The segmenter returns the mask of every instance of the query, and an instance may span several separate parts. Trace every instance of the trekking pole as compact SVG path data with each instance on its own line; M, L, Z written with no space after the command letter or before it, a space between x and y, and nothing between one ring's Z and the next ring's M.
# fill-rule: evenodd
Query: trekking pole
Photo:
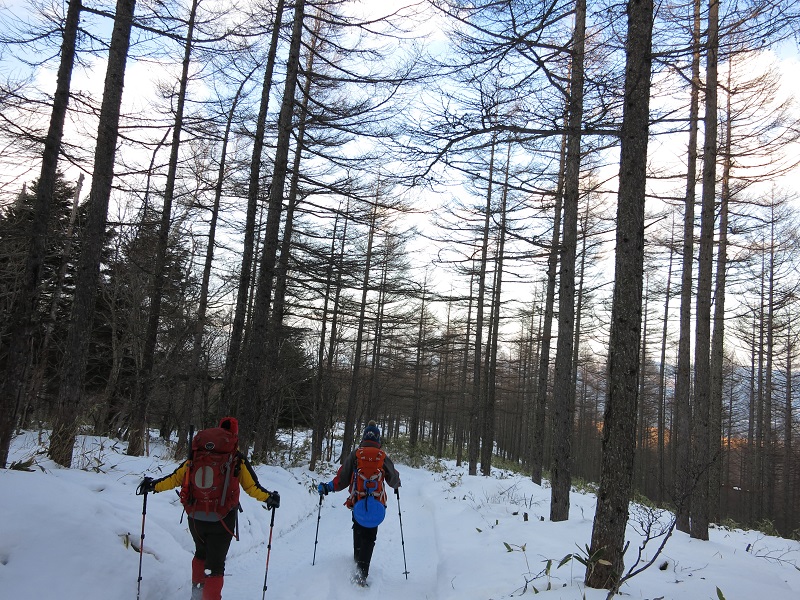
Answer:
M266 559L265 574L262 596L262 600L264 600L267 588L267 579L270 556L271 552L271 548L273 532L275 513L276 508L272 508L272 512L270 524L270 531L268 543L268 550Z
M142 567L144 547L146 511L147 499L147 489L142 490L143 494L142 524L139 552L140 554L137 585L137 600L140 598L142 575Z
M408 578L408 573L409 573L407 568L406 557L404 541L402 521L402 517L400 507L399 487L395 489L395 494L397 497L398 509L398 513L400 525L401 539L401 543L403 552L404 564L404 574L407 581Z
M314 567L317 548L318 540L318 535L321 516L321 508L323 500L322 494L320 494L319 498L318 519L316 529L315 539L314 552L312 563Z

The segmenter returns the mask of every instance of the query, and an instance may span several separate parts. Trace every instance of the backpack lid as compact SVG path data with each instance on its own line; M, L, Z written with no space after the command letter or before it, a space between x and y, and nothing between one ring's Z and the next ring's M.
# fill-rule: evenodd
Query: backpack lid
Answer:
M238 436L231 431L220 427L210 428L199 431L192 440L192 449L193 453L197 451L206 451L218 453L231 453L237 450L238 442Z

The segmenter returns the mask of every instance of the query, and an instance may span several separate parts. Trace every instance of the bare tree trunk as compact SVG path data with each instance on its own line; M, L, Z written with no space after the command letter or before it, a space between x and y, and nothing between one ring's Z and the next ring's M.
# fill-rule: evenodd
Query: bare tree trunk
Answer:
M561 230L561 215L563 203L564 174L566 167L566 134L562 139L558 184L555 197L553 228L548 255L547 282L537 376L537 385L534 398L535 403L533 419L531 447L531 476L534 483L541 486L544 461L545 431L548 404L547 396L550 362L550 351L552 339L552 323L554 314L555 292Z
M467 319L465 326L463 358L459 383L457 410L457 420L455 440L456 450L456 462L457 466L461 466L463 458L464 443L470 431L472 414L469 404L469 396L467 390L467 383L469 368L469 352L471 335L473 300L472 290L474 286L474 274L471 276L469 288L470 289Z
M592 557L601 554L603 561L589 564L584 581L588 587L616 590L624 569L625 532L627 523L633 473L641 325L644 243L644 217L648 135L649 131L649 96L651 79L653 2L644 0L627 4L628 25L624 104L621 137L615 269L608 366L608 391L604 416L601 479L589 553Z
M662 504L665 494L665 437L666 421L665 417L666 407L666 383L665 379L666 365L666 355L669 309L671 297L671 285L674 251L674 222L673 225L673 233L670 243L670 250L669 265L666 283L663 324L662 329L659 375L658 404L658 429L657 433L658 477L657 487L655 498L658 505Z
M381 279L378 288L377 313L375 324L374 342L372 350L370 382L365 404L365 412L367 420L376 418L375 409L378 398L378 372L380 368L386 303L387 288L389 277L389 243L384 246L386 251L381 269Z
M64 357L62 364L56 416L48 454L52 460L63 466L71 466L72 454L76 436L79 404L81 399L97 292L100 262L104 242L108 207L112 185L123 85L135 5L135 0L118 0L116 9L101 107L87 220L83 233L83 241L77 269L75 289Z
M755 409L754 458L752 471L753 483L751 487L753 502L753 514L750 519L760 520L763 516L764 500L764 478L765 462L764 458L765 446L765 430L768 425L765 420L765 400L764 379L766 311L765 304L766 285L765 280L766 272L765 259L762 255L759 307L759 312L757 325L758 331L758 343L756 353Z
M194 424L194 411L197 391L202 378L202 343L207 317L209 287L215 249L216 230L227 162L227 150L233 117L244 87L254 72L253 70L242 80L229 109L221 146L214 200L211 211L207 246L199 296L196 320L194 326L191 364L192 372L189 377L184 396L184 410L178 426L178 442L175 453L178 457L186 454L186 448L188 425Z
M149 307L148 323L144 344L142 369L139 375L140 383L133 406L127 454L131 456L139 456L143 454L146 429L147 413L152 374L155 361L155 351L162 304L169 235L171 227L171 216L177 172L180 139L183 128L183 114L186 97L191 59L195 21L199 0L193 0L189 17L176 109L166 183L157 244Z
M711 298L716 187L717 128L717 98L718 20L719 0L709 0L708 33L706 53L706 79L703 164L703 183L696 306L695 347L695 409L692 420L694 431L692 449L693 476L696 486L692 494L690 535L695 539L708 540L709 506L709 473L711 466L709 455L711 304Z
M719 212L719 234L714 301L713 334L710 359L710 410L709 455L711 459L709 486L709 517L711 521L718 522L720 516L720 494L722 483L722 415L725 301L726 287L728 215L728 205L730 194L730 172L732 164L731 151L731 94L727 93L727 107L726 140L724 152L724 160ZM728 85L730 91L731 73L731 66L729 62Z
M791 321L787 324L786 387L784 410L784 433L783 446L784 454L783 458L784 472L782 491L783 493L782 516L780 520L781 532L787 532L794 531L796 520L796 512L792 511L794 487L793 483L794 473L792 468L793 460L793 413L792 394L793 390L792 377L793 370L792 366L795 341L792 336Z
M455 349L455 337L452 324L452 303L448 303L447 311L442 363L439 366L440 381L437 385L437 390L440 394L438 412L439 429L436 446L436 455L439 459L443 456L449 424L448 419L448 402L453 394L453 387L450 380L451 365Z
M420 425L420 410L422 391L422 374L424 355L425 331L424 325L425 321L426 295L426 282L423 286L419 320L418 324L414 387L411 416L409 428L409 444L413 449L417 444Z
M558 332L553 391L553 462L551 476L551 495L550 518L553 522L567 520L569 515L571 480L571 448L573 432L574 395L570 390L572 383L572 358L575 311L575 271L577 247L577 231L580 178L581 150L584 85L584 57L586 18L586 0L577 0L574 27L569 101L564 199L564 223L560 262Z
M248 340L247 359L244 371L243 403L242 410L244 429L239 428L243 448L248 449L255 436L258 415L263 411L268 414L275 409L277 399L272 388L272 380L276 373L278 341L269 339L269 313L275 274L283 199L288 166L296 88L298 79L300 52L305 12L305 0L296 0L285 84L278 124L278 134L273 174L270 186L266 227L259 269L253 312L247 334Z
M749 378L749 400L747 440L746 449L747 449L743 479L745 483L744 489L750 492L755 489L756 481L756 459L757 455L756 448L757 443L756 394L756 376L757 372L756 363L757 358L756 341L756 315L753 314L752 336L750 342L751 360ZM755 508L752 493L748 493L745 497L746 501L745 513L750 521L752 520Z
M773 424L773 377L775 342L774 330L775 324L775 250L777 242L775 238L775 216L773 211L770 221L770 232L766 323L764 324L766 335L764 387L764 417L763 421L764 441L764 447L762 469L763 484L762 488L765 492L762 496L765 514L770 516L774 514L774 505L775 495L773 459L775 455Z
M283 323L285 312L285 298L288 284L289 261L291 256L294 225L294 214L299 201L299 182L306 128L307 112L310 93L315 52L319 44L319 34L321 21L318 17L314 22L305 68L305 78L298 118L295 153L291 175L281 248L275 271L275 287L269 323L268 340L271 349L268 364L275 365L279 364L279 348L284 336ZM270 411L260 410L258 416L257 432L267 433L255 440L254 456L262 456L265 444L271 440L276 429L279 411L275 410ZM273 367L272 371L276 377L280 377L278 370Z
M640 478L639 482L640 492L646 496L647 475L648 441L647 403L645 394L647 375L647 350L648 302L650 292L649 285L649 272L645 276L644 289L641 344L640 357L639 392L638 437L636 445L636 455Z
M17 296L11 321L10 341L7 353L5 375L0 391L0 467L5 467L26 380L26 370L31 359L29 343L38 296L38 289L47 246L47 229L50 218L57 173L57 168L68 104L77 35L82 7L81 0L70 0L64 25L60 60L50 121L42 155L42 163L33 210L33 218L28 237L28 248L22 285Z
M700 0L694 0L693 6L694 12L693 38L692 81L689 120L689 140L684 219L680 314L680 330L675 398L676 414L676 431L670 442L675 446L676 456L673 479L676 484L673 501L676 507L676 529L689 534L690 527L691 478L686 476L691 470L691 350L691 308L693 284L694 244L694 220L696 196L697 143L698 137L700 74Z
M523 450L524 461L523 466L529 469L533 477L535 448L535 433L538 404L537 400L538 370L539 360L544 339L543 327L545 308L543 304L537 314L537 300L535 296L531 303L530 321L526 343L526 349L529 354L528 359L527 369L522 375L524 381L523 400L525 404L526 416L525 421L521 425L525 434ZM549 286L546 281L544 287ZM538 445L541 452L542 446ZM541 465L541 458L538 463Z
M327 404L328 397L326 391L329 385L328 379L331 372L326 363L325 351L327 339L328 319L331 323L329 357L332 357L335 341L339 294L341 289L341 269L337 269L336 280L334 284L333 268L336 257L336 246L339 215L337 214L332 235L325 280L325 288L322 311L319 343L317 349L317 366L313 389L314 399L313 425L310 463L309 470L314 471L318 460L322 458L324 433L327 420L326 418L329 408ZM346 238L347 221L345 216L344 232L342 238L342 249ZM331 294L336 294L332 302Z
M284 0L278 0L262 87L259 111L257 119L251 159L248 189L248 201L244 232L241 267L233 322L231 329L231 336L226 357L221 403L226 412L231 412L234 404L234 394L233 387L241 349L251 283L255 245L256 217L258 210L261 175L261 166L267 113L284 6Z
M486 278L489 237L491 218L491 208L492 186L494 179L494 169L496 142L496 137L493 135L491 145L488 184L484 220L478 280L478 294L476 304L476 315L473 366L472 399L470 414L470 431L468 451L469 464L468 475L477 475L477 468L480 451L481 417L485 387L482 376L482 360L483 344L482 340L484 325L484 307L486 287Z
M495 416L497 365L497 353L499 341L499 328L506 225L506 214L509 185L511 146L509 142L505 168L505 179L502 193L500 211L500 226L498 248L495 263L495 269L492 301L491 306L492 315L490 319L491 325L488 342L489 350L489 366L487 374L487 385L483 418L483 439L481 453L481 473L485 476L491 475L491 465L495 436Z
M378 208L378 193L376 189L376 197L371 217L364 271L357 336L352 368L350 389L347 404L342 447L339 461L343 462L350 452L353 446L356 414L356 410L362 355L363 340L365 328L365 316L370 280L370 274Z

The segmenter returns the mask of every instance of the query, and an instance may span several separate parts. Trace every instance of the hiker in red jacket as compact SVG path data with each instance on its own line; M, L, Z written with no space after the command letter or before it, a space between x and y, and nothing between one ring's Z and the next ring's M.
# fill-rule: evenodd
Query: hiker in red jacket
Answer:
M345 504L352 510L354 559L357 569L353 579L359 586L365 586L379 526L385 516L386 498L385 484L396 489L400 487L400 477L392 461L381 448L380 431L375 421L370 421L365 429L361 444L346 458L331 482L318 484L318 494L323 495L348 488L349 496Z
M221 600L226 556L237 528L240 486L249 495L274 510L280 506L280 497L277 491L269 492L260 485L252 466L238 447L238 420L232 417L224 417L218 427L201 430L193 437L191 458L182 463L172 474L156 479L145 477L137 490L137 494L148 492L158 493L181 486L180 496L188 517L188 525L195 544L195 552L192 562L192 600Z

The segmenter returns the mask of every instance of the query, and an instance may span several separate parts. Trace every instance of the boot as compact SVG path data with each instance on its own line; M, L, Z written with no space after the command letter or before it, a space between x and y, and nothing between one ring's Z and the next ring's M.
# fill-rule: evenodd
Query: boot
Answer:
M206 576L205 573L205 561L197 558L192 558L192 572L191 579L193 586L199 584L203 584Z
M202 600L203 596L203 592L204 586L202 583L196 583L198 584L192 583L192 589L191 600Z
M201 600L221 600L221 589L222 591L224 577L221 575L212 575L206 577Z
M358 562L360 556L360 552L361 536L354 526L353 529L353 543L354 557L354 561Z
M191 600L202 600L203 587L206 576L204 566L206 561L196 558L192 558L192 574L191 578L192 586L192 591Z

